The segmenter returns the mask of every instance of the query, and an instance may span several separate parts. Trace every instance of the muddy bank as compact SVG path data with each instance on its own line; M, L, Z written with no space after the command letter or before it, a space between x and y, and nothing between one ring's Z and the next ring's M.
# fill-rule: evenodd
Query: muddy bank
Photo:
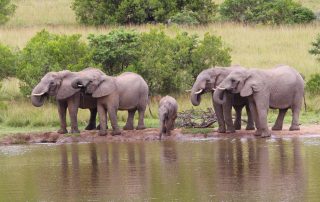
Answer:
M135 131L123 131L121 136L111 136L110 133L106 136L99 136L97 131L83 131L79 134L60 134L56 132L22 133L8 135L0 139L0 145L22 144L43 143L54 143L61 144L65 143L82 142L123 142L146 141L159 141L158 129L154 128L149 128L141 131L133 130ZM175 129L170 136L163 136L162 140L189 141L204 140L208 139L208 140L216 138L225 138L248 137L254 137L254 131L239 130L235 133L225 134L214 132L206 134L189 134L185 133L183 134L181 129ZM301 131L289 131L286 126L285 129L281 131L273 131L273 137L286 137L295 136L316 135L320 137L320 125L305 125L301 127Z

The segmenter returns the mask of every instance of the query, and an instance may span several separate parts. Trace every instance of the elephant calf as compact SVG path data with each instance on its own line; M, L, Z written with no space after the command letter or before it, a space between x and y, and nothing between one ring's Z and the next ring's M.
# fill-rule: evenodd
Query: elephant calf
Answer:
M160 101L159 105L159 109L158 114L159 112L160 127L160 131L159 138L161 141L162 134L169 135L170 135L170 132L174 127L175 120L177 116L178 105L176 100L173 97L169 96L164 96Z

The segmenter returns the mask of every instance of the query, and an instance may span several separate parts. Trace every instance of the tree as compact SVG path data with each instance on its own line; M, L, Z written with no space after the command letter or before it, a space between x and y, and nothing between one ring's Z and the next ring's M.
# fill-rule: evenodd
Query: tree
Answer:
M16 8L16 5L12 4L11 1L12 0L0 0L0 24L2 24L6 23L9 19L10 16L13 15L14 12Z

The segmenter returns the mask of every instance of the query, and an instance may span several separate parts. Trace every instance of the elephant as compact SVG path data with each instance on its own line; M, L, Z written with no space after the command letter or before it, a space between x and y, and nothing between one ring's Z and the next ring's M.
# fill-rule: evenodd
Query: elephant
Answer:
M169 96L165 96L160 100L159 104L158 115L159 113L160 129L159 137L160 141L163 133L164 134L167 136L170 135L170 131L173 130L176 118L177 118L178 105L176 100L173 97Z
M212 97L213 105L217 117L218 125L218 132L223 133L231 133L241 129L241 114L243 107L246 107L246 110L248 118L246 130L254 130L254 124L249 107L248 99L240 96L239 94L226 93L226 101L222 104L215 102ZM211 68L204 70L198 75L196 80L193 85L190 96L191 102L194 106L198 106L201 101L201 95L207 92L213 92L218 85L233 71L238 70L244 70L246 69L238 65L228 67L217 67ZM232 121L232 106L236 112L236 118L234 124Z
M51 72L47 73L35 87L32 92L31 99L32 104L37 107L41 107L44 103L45 98L49 96L55 97L57 101L58 110L60 122L60 128L57 132L63 134L68 133L66 119L66 110L68 109L70 117L71 123L71 133L79 133L77 118L78 108L86 109L90 109L90 119L88 124L85 129L90 130L96 129L96 125L97 103L96 99L79 91L81 90L72 88L71 84L71 80L79 73L66 70L57 72ZM80 72L85 74L90 73L88 72L92 71L87 69Z
M268 137L272 135L268 128L267 121L268 108L279 109L279 113L272 130L282 130L284 117L288 109L291 108L293 116L291 125L289 130L299 130L299 115L304 95L304 81L301 75L292 67L285 65L279 65L274 68L267 70L256 69L240 70L234 71L227 76L220 84L214 94L214 101L220 104L224 103L226 99L225 96L226 92L236 93L240 93L240 96L249 98L249 106L253 116L257 128L255 135L263 137Z
M100 120L100 128L99 135L107 135L105 119L108 114L113 130L112 135L120 135L121 133L117 121L117 110L128 110L128 116L126 124L123 129L126 130L134 130L133 121L135 112L138 110L139 114L139 120L136 129L139 130L145 129L144 120L144 115L148 101L149 88L144 79L138 74L130 72L126 72L114 77L106 75L99 69L90 68L95 72L91 74L80 73L72 82L72 87L76 89L82 88L86 93L92 95L92 97L97 99L97 108Z

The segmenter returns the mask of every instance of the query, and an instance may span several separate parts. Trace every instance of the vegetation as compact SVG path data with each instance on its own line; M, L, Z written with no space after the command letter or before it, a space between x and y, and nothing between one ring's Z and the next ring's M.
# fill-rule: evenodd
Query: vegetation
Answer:
M5 78L16 75L15 74L15 70L16 56L9 47L8 47L4 45L0 44L0 81Z
M165 0L167 1L156 0L152 1L136 0L110 1L106 0L97 2L98 1L84 0L74 0L72 6L72 7L76 14L78 21L83 24L90 25L99 25L122 24L138 24L152 22L159 22L166 23L173 16L184 11L192 11L196 20L200 23L206 23L211 22L216 13L217 7L211 0L187 0L183 1L173 0Z
M314 13L311 10L292 0L264 0L260 1L252 0L225 0L220 7L220 13L224 19L225 19L237 22L250 23L276 24L282 24L307 23L310 22L316 18Z
M16 8L16 5L12 4L11 1L12 0L0 0L0 25L6 23L9 19L10 16L12 16Z

